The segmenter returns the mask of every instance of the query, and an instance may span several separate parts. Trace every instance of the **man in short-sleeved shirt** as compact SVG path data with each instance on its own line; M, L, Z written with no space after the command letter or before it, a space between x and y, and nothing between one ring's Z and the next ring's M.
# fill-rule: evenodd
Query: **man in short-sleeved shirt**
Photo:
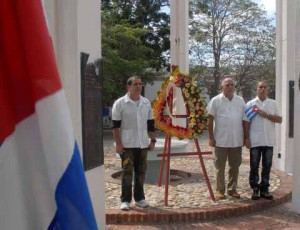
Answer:
M244 137L243 120L247 120L244 113L245 105L244 99L234 93L235 89L234 81L230 78L227 78L222 81L221 87L223 92L220 94L212 98L207 107L207 112L209 116L208 123L209 145L215 148L215 156L216 178L216 199L225 199L225 169L227 158L229 164L227 194L235 198L241 198L237 191L237 184L239 171L239 167L242 161L242 147L244 144Z
M269 180L272 163L273 153L273 148L276 144L275 129L275 123L281 123L282 120L278 105L276 101L267 97L268 93L266 82L258 82L256 90L257 97L247 103L246 108L246 112L248 115L248 122L246 124L246 130L250 129L250 141L245 143L246 147L250 148L250 174L249 181L250 185L253 190L252 199L257 201L259 198L259 191L260 193L260 197L267 199L272 200L273 196L268 192L269 184ZM259 185L259 165L262 158L262 164L261 181ZM254 112L250 113L248 111L252 109L255 108Z
M132 197L132 175L134 169L134 197L136 206L144 208L148 206L147 202L145 201L144 188L144 182L147 165L147 151L154 149L156 140L155 137L155 132L154 119L151 106L149 100L140 95L142 90L142 83L140 77L134 76L127 79L127 87L128 93L115 102L112 109L113 133L116 145L116 152L120 154L122 166L122 175L121 210L129 210ZM149 142L149 136L151 140Z

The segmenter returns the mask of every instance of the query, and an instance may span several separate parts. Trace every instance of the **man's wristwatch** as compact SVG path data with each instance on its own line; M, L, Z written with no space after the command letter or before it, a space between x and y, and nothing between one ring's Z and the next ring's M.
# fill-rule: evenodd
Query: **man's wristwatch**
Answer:
M155 139L151 139L151 142L156 143L158 141Z

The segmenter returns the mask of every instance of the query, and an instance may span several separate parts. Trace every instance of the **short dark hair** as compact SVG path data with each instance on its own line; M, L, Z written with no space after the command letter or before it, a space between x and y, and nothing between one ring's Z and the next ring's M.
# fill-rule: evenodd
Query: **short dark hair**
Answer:
M127 85L131 85L133 81L137 79L141 80L142 79L138 76L130 76L132 77L128 78L127 83Z
M261 81L257 81L256 88L257 88L259 84L265 84L267 87L268 83L267 80L263 80Z

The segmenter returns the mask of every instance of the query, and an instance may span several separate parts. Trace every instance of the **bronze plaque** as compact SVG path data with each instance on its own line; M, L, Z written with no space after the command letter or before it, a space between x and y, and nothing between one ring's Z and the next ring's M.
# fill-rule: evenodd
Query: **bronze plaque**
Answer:
M102 112L103 108L102 101L102 96L103 82L101 74L101 60L98 60L94 63L89 63L87 62L89 54L81 53L81 82L82 124L82 137L83 157L83 161L85 170L89 170L98 166L103 165L104 160L103 143L103 134L102 130L103 126L103 117Z

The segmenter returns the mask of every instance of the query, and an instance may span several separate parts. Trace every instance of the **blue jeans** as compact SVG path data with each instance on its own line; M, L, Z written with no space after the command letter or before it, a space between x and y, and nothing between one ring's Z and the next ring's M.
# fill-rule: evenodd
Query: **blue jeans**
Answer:
M252 189L258 189L262 192L267 192L270 184L269 183L270 173L272 164L273 152L273 147L263 146L258 146L260 147L256 147L250 148L250 171L249 182ZM262 158L262 162L261 181L259 185L259 167Z
M147 148L142 149L138 148L124 148L124 152L119 156L121 156L122 170L122 185L121 202L126 202L130 203L132 199L132 186L133 170L134 172L134 200L139 201L145 199L144 190L144 185L145 175L147 167Z

